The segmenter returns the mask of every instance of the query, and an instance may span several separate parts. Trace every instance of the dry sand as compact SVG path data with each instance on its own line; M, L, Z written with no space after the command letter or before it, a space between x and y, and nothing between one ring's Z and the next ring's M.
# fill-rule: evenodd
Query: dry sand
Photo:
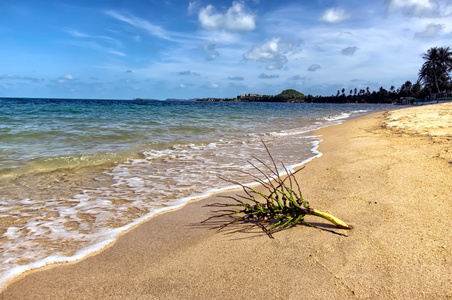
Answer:
M217 232L199 223L211 214L212 208L202 207L207 203L225 201L215 196L189 204L182 209L158 216L125 234L111 247L78 263L32 272L13 283L0 295L0 299L446 299L452 299L452 104L448 103L373 114L314 132L323 136L319 150L325 155L308 163L298 175L304 195L313 207L330 213L355 226L351 231L334 229L320 219L311 216L305 219L316 224L348 235L347 237L304 226L298 226L275 234L275 240L260 232L246 233Z

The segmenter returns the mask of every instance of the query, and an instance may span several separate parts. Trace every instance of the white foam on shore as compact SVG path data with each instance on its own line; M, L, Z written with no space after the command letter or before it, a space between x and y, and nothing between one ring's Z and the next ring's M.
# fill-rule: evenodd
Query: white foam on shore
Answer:
M241 188L237 185L232 185L217 189L211 189L202 194L196 196L188 197L181 199L169 207L157 208L145 215L124 226L108 230L107 234L103 236L104 239L88 247L81 249L71 256L52 255L45 258L25 265L15 266L0 276L0 292L2 292L9 282L29 271L40 269L52 265L63 263L72 263L82 260L91 255L101 251L115 242L119 238L121 234L149 220L159 214L169 211L180 209L190 202L196 200L204 199L218 193ZM7 235L13 236L18 233L12 230ZM256 184L255 182L246 185Z
M16 266L0 276L0 290L4 288L10 281L24 273L35 269L39 269L50 265L64 263L72 263L83 259L92 254L100 251L115 242L121 234L161 213L181 208L191 201L208 197L218 193L240 188L240 185L231 185L216 189L210 189L201 194L194 196L186 197L174 202L168 207L153 208L150 212L121 227L110 229L106 229L101 232L102 239L89 246L79 250L73 256L52 255L28 264ZM298 164L291 165L286 168L291 172L296 168L322 155L317 149L321 140L316 136L310 136L316 139L312 142L312 148L311 150L314 155L304 160ZM65 208L65 211L60 211L62 216L69 215L74 215L78 209L88 205L89 197L83 194L76 197L81 201L76 207ZM131 178L128 182L129 186L139 187L142 182L142 178ZM13 237L19 234L17 230L12 229L6 235ZM257 182L249 182L244 185L252 185L257 184ZM280 175L285 175L285 171L280 171ZM31 223L26 226L33 227ZM68 232L60 232L64 235Z
M368 110L356 110L348 112L343 112L341 113L328 116L321 118L320 119L320 120L331 121L337 121L349 119L355 115L360 114L364 114L368 112Z
M109 230L108 234L104 236L105 239L90 246L79 250L72 256L52 255L40 260L24 265L16 266L0 276L0 291L5 288L8 282L28 271L45 267L49 265L63 263L69 263L81 260L92 254L100 251L111 244L114 243L121 234L142 223L145 222L154 216L165 211L174 210L182 207L194 199L199 197L190 197L186 199L182 199L176 204L170 207L161 208L155 209L151 212L145 215L122 227Z

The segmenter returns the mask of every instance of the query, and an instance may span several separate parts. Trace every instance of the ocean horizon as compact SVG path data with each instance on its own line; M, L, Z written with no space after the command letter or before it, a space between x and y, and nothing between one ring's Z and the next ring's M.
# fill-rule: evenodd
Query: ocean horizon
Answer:
M282 163L291 169L322 154L316 150L321 137L312 135L313 130L338 124L345 120L381 110L392 109L393 105L349 104L266 103L172 101L156 100L55 99L7 97L0 100L0 288L16 276L28 270L54 263L78 260L101 249L115 240L120 233L148 219L157 213L182 206L190 200L203 197L222 189L231 188L231 184L220 178L229 178L242 183L251 183L255 180L245 172L253 172L253 167L248 163L254 156L265 161L270 160L262 143L266 144L279 167L283 170Z

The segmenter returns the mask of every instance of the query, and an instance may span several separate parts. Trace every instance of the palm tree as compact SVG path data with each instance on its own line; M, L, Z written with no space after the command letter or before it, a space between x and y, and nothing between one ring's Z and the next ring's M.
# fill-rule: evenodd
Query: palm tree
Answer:
M400 89L399 94L404 97L410 96L412 95L413 83L412 85L411 81L406 81L405 83L401 85Z
M440 87L446 86L450 79L449 72L452 72L452 52L449 47L432 47L423 55L423 59L426 60L422 66L419 72L419 81L423 83L424 87L429 89L436 88L437 93L440 94L441 92Z

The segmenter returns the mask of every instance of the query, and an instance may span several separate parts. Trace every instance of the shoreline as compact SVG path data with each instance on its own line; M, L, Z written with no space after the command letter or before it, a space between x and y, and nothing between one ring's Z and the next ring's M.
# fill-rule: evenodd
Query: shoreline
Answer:
M120 237L137 227L162 214L172 212L181 209L191 202L194 202L209 198L219 194L236 191L242 188L237 185L229 185L224 187L215 189L210 189L199 195L191 196L180 199L172 206L155 210L137 219L133 222L119 228L110 234L111 237L108 239L77 251L74 255L69 257L56 255L49 256L44 259L34 262L23 267L19 266L13 268L8 276L0 277L0 294L11 284L25 276L32 273L41 271L68 264L75 264L89 257L100 254L103 251L113 246ZM311 151L312 156L304 160L299 163L287 166L288 171L299 168L310 161L323 155L322 153L317 150L322 139L317 135L312 135L312 131L309 137L313 138ZM315 130L338 125L345 121L340 118L337 120L333 120L340 123L334 124L326 125ZM249 182L244 185L251 186L260 185L256 182ZM287 174L280 169L280 175L284 176Z
M201 195L191 196L178 200L177 205L160 209L149 213L126 225L120 228L111 234L111 238L86 248L82 249L70 257L51 256L28 265L24 268L18 266L11 270L11 275L0 278L0 295L10 285L24 277L35 272L51 269L59 266L75 264L88 258L99 254L110 247L112 247L122 235L126 234L141 225L162 214L169 213L183 208L190 203L207 199L219 194L238 191L242 188L237 185L230 185L225 187L216 189L210 189ZM310 135L318 140L312 142L313 146L311 150L313 155L312 157L308 158L297 164L287 166L288 171L300 168L305 164L316 158L322 156L322 153L317 150L321 141L320 136ZM256 186L260 183L254 182L244 184L247 186ZM340 125L342 123L321 127L320 129L326 127ZM283 177L288 174L280 172Z
M240 185L230 185L222 188L208 190L204 193L200 195L186 197L178 200L176 205L164 208L158 209L143 216L111 233L111 238L88 247L76 252L73 256L69 257L54 255L45 258L28 265L24 269L20 266L13 268L10 276L0 277L0 295L11 284L27 275L37 272L54 268L59 266L75 264L88 258L99 254L110 247L112 247L122 235L126 234L141 225L160 215L182 209L191 202L199 201L213 197L218 194L231 193L241 189ZM313 156L304 160L300 163L287 166L288 171L299 168L314 159L323 155L318 150L319 144L322 140L317 136L312 135L310 136L318 139L313 142L312 152ZM247 186L256 186L260 183L254 182L244 184ZM326 126L321 128L332 126L340 125L342 123ZM287 174L280 171L280 175L284 176Z
M353 270L351 277L359 275L359 269L344 265L344 257L348 262L354 259L346 252L350 250L361 258L365 253L355 253L360 247L359 241L370 247L369 241L365 241L360 234L365 231L371 235L373 223L367 219L355 216L347 208L363 214L374 221L376 213L381 213L386 221L392 215L386 210L377 207L396 205L389 200L360 203L361 198L369 198L368 191L377 191L381 188L371 180L366 182L360 190L354 190L353 184L359 185L367 175L358 168L351 169L349 175L359 174L352 184L345 179L342 168L334 167L342 160L344 168L361 161L358 156L346 158L342 156L349 153L336 153L339 146L352 144L357 141L377 144L384 149L391 139L416 140L429 138L381 126L388 112L380 112L347 121L340 125L327 127L316 131L323 133L323 142L318 145L324 155L315 160L311 159L299 176L303 194L310 201L313 208L324 210L356 226L346 239L311 228L300 226L277 233L274 242L258 231L254 234L217 232L198 224L209 215L211 208L202 208L203 204L219 201L220 192L203 199L189 202L184 207L167 214L162 213L120 235L116 242L101 251L74 263L46 267L32 271L12 281L3 291L0 298L13 299L26 298L33 289L29 284L35 284L35 293L44 299L44 291L55 295L59 298L101 297L110 298L119 296L134 298L138 295L146 295L164 299L184 295L190 299L206 293L219 299L226 286L232 289L231 295L241 295L233 287L240 275L237 270L253 275L248 269L260 271L267 275L273 270L264 264L246 261L246 255L257 249L269 260L270 265L275 266L273 253L281 251L285 262L296 262L295 266L305 266L312 277L294 276L317 285L319 280L325 280L323 295L339 294L346 298L366 296L366 290L350 281L350 275L337 269L338 265ZM391 298L400 296L399 285L392 283L393 293L381 285L373 288ZM447 297L447 288L452 287L450 272L443 275L443 286L437 287L436 296L442 290ZM221 273L223 285L213 283L211 276L223 270L229 272ZM55 280L59 282L74 281L72 288L58 289L58 284L53 284ZM387 230L378 231L385 243L395 242L398 246L401 241L394 241L384 235ZM387 283L381 273L364 264L368 271ZM97 273L91 282L85 278L93 265ZM308 262L294 258L287 248L297 251ZM363 152L370 163L382 157ZM253 293L269 291L269 287L281 287L273 282L267 287ZM96 289L105 289L106 285L113 289L100 294L95 294ZM282 270L293 271L293 265L283 263ZM451 235L447 231L450 220L445 220L444 236ZM345 206L334 198L335 194L343 196ZM137 282L150 284L156 279L161 280L160 284L146 286ZM289 288L284 295L294 298L293 288ZM285 272L276 272L291 283L293 278L284 276ZM183 275L169 275L179 267ZM145 254L137 263L139 255L154 250L157 254ZM168 276L155 276L156 268ZM382 264L387 273L394 266ZM209 290L204 281L211 282L215 286ZM325 287L326 281L336 288L329 290ZM241 249L238 254L224 247ZM450 245L443 243L447 246L438 250L450 251ZM299 246L306 238L311 244ZM325 186L325 178L329 184L324 188L318 190L318 186ZM450 167L446 165L446 175L450 175ZM379 259L381 253L370 252ZM167 281L180 284L168 286ZM446 261L441 269L451 265ZM376 162L373 167L378 168L382 165ZM396 149L398 145L394 142L391 149ZM139 264L145 265L142 274ZM430 288L429 293L435 293L435 288ZM68 293L74 289L80 294ZM451 209L446 203L445 212ZM367 129L354 128L365 125ZM203 255L210 259L204 262ZM373 181L383 181L380 177ZM307 252L311 252L309 256L304 256ZM87 290L80 290L83 285ZM118 287L110 282L115 281Z
M288 165L294 165L314 155L311 150L318 139L309 135L313 130L325 125L337 123L348 117L362 114L364 107L319 105L301 105L295 110L286 105L269 105L244 104L225 107L216 105L189 106L194 114L186 114L186 119L176 118L162 118L166 121L146 124L149 114L141 107L113 103L107 111L103 104L91 102L88 107L57 105L52 101L46 101L37 105L38 110L34 112L36 122L29 126L40 128L37 137L48 136L43 145L48 145L50 152L19 146L17 158L13 151L7 162L35 152L37 157L17 164L24 166L15 171L14 177L3 177L0 186L2 193L2 210L7 215L0 220L0 233L4 250L1 259L0 282L27 269L39 267L53 262L77 259L104 246L107 240L113 241L118 229L157 209L176 205L189 196L205 197L205 191L217 189L229 184L217 178L215 174L222 174L246 183L254 180L240 171L253 169L245 161L253 155L266 158L266 154L260 142L264 138L277 159L283 161ZM43 122L47 105L52 105L59 113L67 111L82 112L84 123L76 122L77 118L56 118L54 124L65 124L64 128L80 133L67 140L67 145L79 139L80 145L67 154L63 143L58 142L66 133L54 137ZM162 121L161 116L176 116L186 105L162 106L150 110L153 119ZM91 138L102 133L103 123L107 124L104 133L116 131L114 123L105 120L122 120L120 134L110 143L109 134L101 134L105 139ZM19 102L7 107L22 122L23 111L29 111L29 107ZM142 138L157 132L154 142L148 144L136 139L142 128L148 128ZM126 145L127 151L115 146L117 142L130 139L135 146ZM137 109L141 112L131 124L126 117ZM261 112L265 120L248 117L250 111ZM80 129L91 123L93 130L86 134ZM20 131L17 140L33 141ZM364 109L369 111L387 108L368 105ZM104 149L119 149L107 154L98 151ZM11 136L11 149L17 148L14 142L15 137ZM86 147L97 154L83 154ZM127 132L136 128L137 134L130 136ZM87 147L94 140L101 146ZM175 132L166 138L166 128ZM92 114L102 115L98 123ZM206 118L197 119L197 114L205 114ZM227 133L220 128L228 128Z

